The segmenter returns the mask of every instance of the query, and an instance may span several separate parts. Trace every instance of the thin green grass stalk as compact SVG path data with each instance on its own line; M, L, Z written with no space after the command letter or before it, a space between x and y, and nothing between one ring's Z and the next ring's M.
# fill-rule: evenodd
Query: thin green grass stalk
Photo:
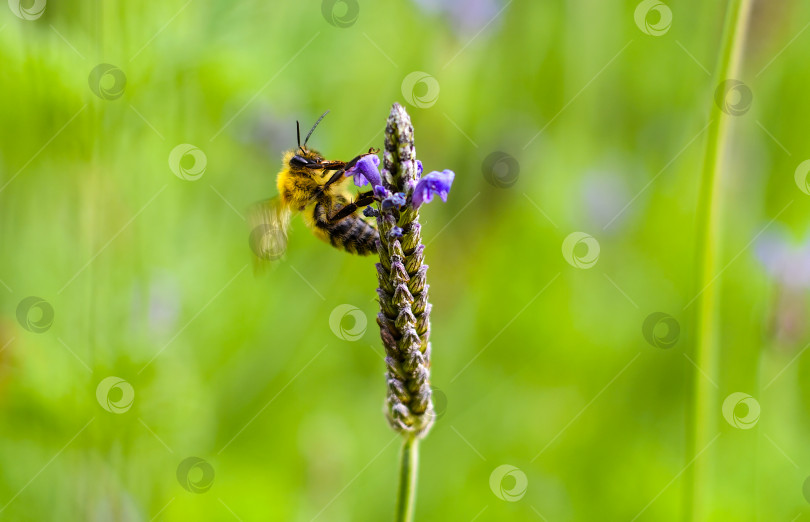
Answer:
M407 522L413 520L413 514L415 501L417 472L418 468L418 447L419 439L416 437L406 437L403 442L401 453L399 490L398 491L395 522Z
M702 171L701 187L697 213L697 291L701 292L696 305L696 336L694 348L694 360L711 380L717 381L719 360L717 286L712 283L719 269L718 254L722 237L720 204L729 129L732 117L723 112L718 104L713 104ZM693 374L693 397L686 459L690 461L710 444L715 434L719 413L717 393L710 381L695 370ZM746 35L752 4L752 0L729 0L723 37L723 49L716 73L715 84L737 77L740 70ZM707 500L711 498L711 460L708 452L696 459L689 469L685 516L692 520L706 520L709 514Z

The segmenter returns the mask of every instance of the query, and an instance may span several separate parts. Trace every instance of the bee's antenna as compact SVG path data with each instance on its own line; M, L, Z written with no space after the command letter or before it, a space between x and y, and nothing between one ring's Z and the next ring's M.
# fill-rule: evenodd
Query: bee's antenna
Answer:
M329 110L327 110L327 111L323 113L313 126L307 135L304 142L304 147L307 144L308 140L314 131L315 129L321 121L329 112Z
M300 125L299 121L296 121L297 133L297 141L299 149L301 147L300 136Z

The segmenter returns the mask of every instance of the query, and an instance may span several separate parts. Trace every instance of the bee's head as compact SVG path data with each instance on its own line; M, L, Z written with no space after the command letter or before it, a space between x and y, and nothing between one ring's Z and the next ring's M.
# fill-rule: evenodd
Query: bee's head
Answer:
M321 163L324 159L317 151L303 147L300 147L287 154L285 161L290 168L300 169L314 163Z
M291 168L296 169L304 168L314 163L321 163L324 159L317 151L307 148L307 143L315 129L329 111L325 111L319 118L310 130L302 144L300 138L300 125L297 120L297 128L298 148L285 156L285 164Z

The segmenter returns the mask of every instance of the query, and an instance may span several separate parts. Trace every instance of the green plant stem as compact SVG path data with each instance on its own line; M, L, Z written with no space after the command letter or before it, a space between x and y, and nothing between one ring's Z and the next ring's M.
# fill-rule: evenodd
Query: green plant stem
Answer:
M697 239L697 292L700 292L696 308L694 359L698 367L692 374L693 395L686 460L690 461L710 444L714 437L719 416L719 407L717 393L710 381L717 381L719 356L718 329L717 285L713 284L719 269L718 262L719 245L722 238L721 215L721 186L724 178L728 131L732 117L723 112L717 104L713 104L702 171L701 187L697 215L698 234ZM723 37L723 49L716 73L715 86L725 80L738 76L742 59L747 28L752 4L752 0L729 0ZM692 520L706 520L708 516L707 499L711 497L711 460L708 454L701 454L689 468L685 516ZM709 379L699 374L701 370Z
M418 465L418 438L412 435L406 434L402 446L400 466L400 479L397 500L396 514L395 518L396 522L409 522L413 520L413 515L417 485L416 484Z

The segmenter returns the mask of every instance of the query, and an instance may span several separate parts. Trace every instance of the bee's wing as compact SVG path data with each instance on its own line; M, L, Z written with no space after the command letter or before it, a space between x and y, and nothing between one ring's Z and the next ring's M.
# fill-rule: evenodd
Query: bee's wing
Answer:
M258 202L250 208L247 221L250 228L249 246L259 262L273 261L281 258L285 253L287 242L287 231L290 221L291 213L288 207L282 204L280 198L276 197L271 199Z

